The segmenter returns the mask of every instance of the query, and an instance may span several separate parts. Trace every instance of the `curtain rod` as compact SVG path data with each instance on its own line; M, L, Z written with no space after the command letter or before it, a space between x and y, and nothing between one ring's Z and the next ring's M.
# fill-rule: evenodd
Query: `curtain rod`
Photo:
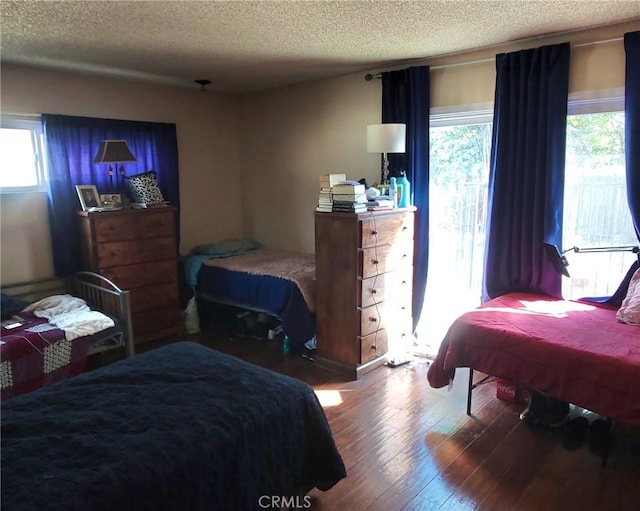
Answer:
M472 65L494 61L496 57L489 57L491 58L486 58L460 62L457 63L445 64L430 66L430 70L435 70L468 65ZM589 42L574 44L573 47L576 48L622 41L624 37L618 37L602 40ZM379 79L382 77L382 73L372 74L369 73L364 76L365 81L370 81L374 79Z

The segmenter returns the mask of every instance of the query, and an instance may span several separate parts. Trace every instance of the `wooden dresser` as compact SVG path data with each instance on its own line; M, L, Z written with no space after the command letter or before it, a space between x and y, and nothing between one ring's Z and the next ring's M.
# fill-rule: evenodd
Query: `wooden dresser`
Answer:
M412 326L412 295L414 208L360 213L315 212L316 297L317 363L340 371L356 378L385 362L388 349L401 343L411 342Z
M137 344L178 333L180 326L180 309L179 305L177 263L178 252L175 231L175 208L167 206L144 209L136 209L107 212L78 212L85 269L103 274L121 288L130 291L134 342Z

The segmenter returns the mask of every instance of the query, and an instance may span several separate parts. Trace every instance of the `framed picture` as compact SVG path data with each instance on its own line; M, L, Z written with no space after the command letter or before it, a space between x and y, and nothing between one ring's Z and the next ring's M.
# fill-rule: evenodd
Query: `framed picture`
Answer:
M87 211L93 208L102 208L101 203L100 196L95 185L76 185L76 188L83 211Z
M118 209L122 208L123 204L122 195L115 193L108 194L100 194L101 204L102 208L113 209Z

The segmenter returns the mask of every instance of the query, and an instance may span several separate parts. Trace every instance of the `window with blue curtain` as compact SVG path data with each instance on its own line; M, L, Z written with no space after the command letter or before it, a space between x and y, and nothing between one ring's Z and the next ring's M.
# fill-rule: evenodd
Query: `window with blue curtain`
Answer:
M49 214L55 275L65 277L82 269L80 238L78 230L77 211L81 209L75 186L94 184L100 193L125 191L112 188L117 182L115 174L112 182L108 174L108 165L92 163L102 140L125 140L136 158L137 162L124 164L125 175L129 176L155 170L159 187L165 200L175 207L178 215L175 225L179 226L179 188L176 126L172 123L161 123L43 114L42 118L48 174L49 192Z

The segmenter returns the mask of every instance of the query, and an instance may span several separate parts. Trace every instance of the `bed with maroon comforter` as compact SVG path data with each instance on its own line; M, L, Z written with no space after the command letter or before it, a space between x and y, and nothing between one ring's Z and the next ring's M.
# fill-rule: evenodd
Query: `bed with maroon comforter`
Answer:
M577 405L615 420L640 425L640 327L616 321L616 308L588 302L561 300L547 296L524 293L509 293L484 303L481 307L463 314L451 326L428 373L428 381L432 387L439 388L449 384L457 367L468 367Z

